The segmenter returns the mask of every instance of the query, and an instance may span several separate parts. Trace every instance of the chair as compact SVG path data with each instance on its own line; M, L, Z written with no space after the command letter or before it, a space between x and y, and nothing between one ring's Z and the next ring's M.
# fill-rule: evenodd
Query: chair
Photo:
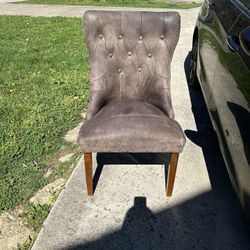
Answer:
M87 190L87 195L93 195L92 152L141 152L170 153L170 160L166 188L167 197L172 195L178 159L179 154L183 149L185 142L185 136L180 126L174 119L174 114L171 101L170 88L170 69L173 53L179 38L180 28L180 15L176 12L167 12L99 11L86 11L83 17L85 38L87 43L91 68L90 83L90 101L86 116L87 120L80 129L78 137L78 143L84 155Z

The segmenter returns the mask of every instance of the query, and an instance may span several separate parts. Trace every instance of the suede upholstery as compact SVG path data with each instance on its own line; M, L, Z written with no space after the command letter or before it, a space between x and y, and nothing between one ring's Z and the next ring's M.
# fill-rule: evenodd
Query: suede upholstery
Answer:
M94 11L86 11L83 17L85 38L88 46L91 71L90 82L90 101L87 112L87 120L79 131L78 142L83 152L181 152L185 143L185 138L181 127L174 119L174 114L171 101L170 82L171 60L179 38L180 26L180 15L176 12L142 12Z

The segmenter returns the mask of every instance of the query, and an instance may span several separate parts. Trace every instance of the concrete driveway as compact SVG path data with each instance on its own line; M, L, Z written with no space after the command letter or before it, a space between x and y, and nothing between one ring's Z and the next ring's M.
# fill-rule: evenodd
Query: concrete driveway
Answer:
M164 165L168 163L168 154L97 154L96 159L96 171L94 179L96 184L95 194L92 198L86 197L85 179L82 162L78 164L44 224L33 247L33 250L78 249L238 249L250 249L250 240L239 205L236 199L212 129L201 92L198 90L188 89L185 72L189 57L189 53L191 49L192 33L199 9L179 10L182 20L181 35L172 62L172 92L173 104L177 121L179 121L187 137L187 142L183 152L180 156L173 196L172 198L165 198ZM16 15L49 16L82 16L83 12L88 8L76 6L58 6L14 4L0 4L0 14ZM158 9L153 11L163 11Z

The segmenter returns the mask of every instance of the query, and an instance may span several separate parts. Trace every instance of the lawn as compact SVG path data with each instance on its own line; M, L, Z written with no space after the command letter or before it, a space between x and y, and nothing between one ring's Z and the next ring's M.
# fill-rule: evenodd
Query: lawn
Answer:
M88 75L89 71L87 50L82 38L82 28L81 19L75 18L48 18L16 17L0 16L0 132L0 211L11 209L20 204L26 204L31 195L50 180L42 177L49 166L54 162L57 155L64 150L73 147L64 141L62 137L68 130L76 125L81 119L80 113L85 108L87 101Z
M100 6L106 6L127 7L140 7L161 8L165 8L182 9L186 9L198 7L201 5L198 3L193 2L189 3L169 3L164 0L28 0L25 2L29 3L46 4L58 4L79 5Z

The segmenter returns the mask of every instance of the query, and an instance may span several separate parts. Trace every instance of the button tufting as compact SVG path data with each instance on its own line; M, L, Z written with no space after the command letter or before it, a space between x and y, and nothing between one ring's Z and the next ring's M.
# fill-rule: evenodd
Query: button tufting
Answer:
M148 56L149 58L153 56L152 55L151 53L148 53Z
M118 71L117 69L118 73L121 73L122 70L119 68L118 67Z
M132 55L131 51L129 51L128 54L130 57Z
M119 35L118 38L121 39L122 39L122 35Z
M102 34L99 34L99 38L101 39L102 38Z
M138 72L141 72L142 69L139 67L138 70Z
M109 57L112 57L114 55L111 53L109 53Z
M140 36L139 38L140 42L142 40L142 36Z
M164 39L164 35L161 35L160 39L161 38L162 41Z

